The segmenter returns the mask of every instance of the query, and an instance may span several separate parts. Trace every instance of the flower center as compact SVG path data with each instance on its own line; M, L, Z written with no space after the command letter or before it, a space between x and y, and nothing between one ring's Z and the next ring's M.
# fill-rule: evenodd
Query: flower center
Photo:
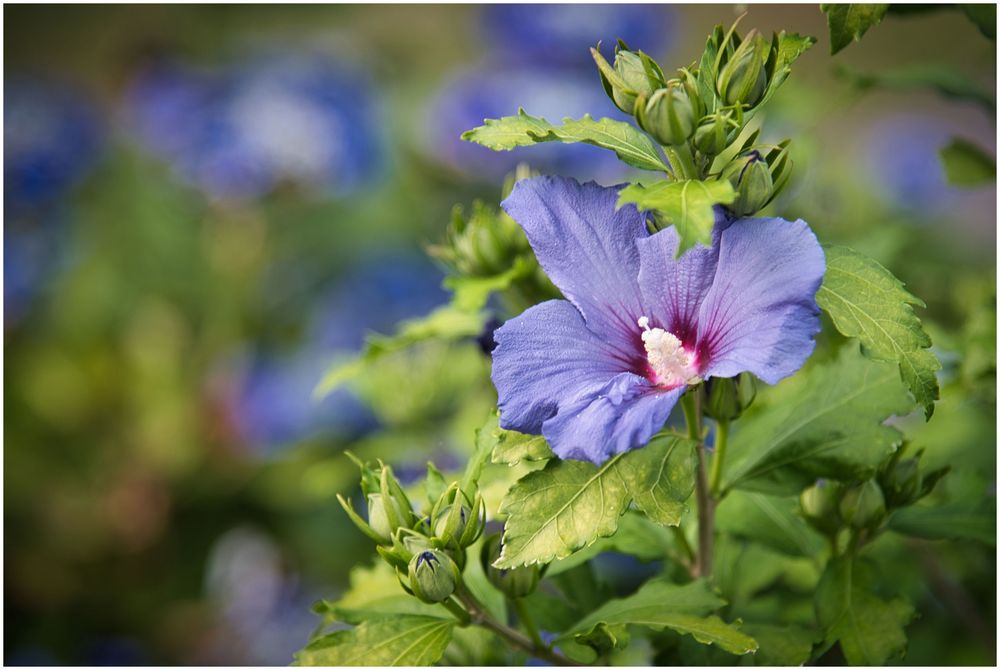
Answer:
M643 330L641 337L646 351L648 364L654 374L653 382L659 386L673 388L698 381L695 354L685 349L679 339L673 334L661 328L649 328L649 317L643 316L638 319L638 324Z

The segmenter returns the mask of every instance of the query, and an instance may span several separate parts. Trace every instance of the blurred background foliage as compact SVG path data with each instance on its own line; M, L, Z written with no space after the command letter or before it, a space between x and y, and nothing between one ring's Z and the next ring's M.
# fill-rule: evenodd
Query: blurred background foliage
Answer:
M526 159L534 169L615 183L628 177L611 154L590 146L550 146L501 154L457 140L462 131L522 106L536 116L621 116L603 93L587 47L620 38L675 67L694 59L714 24L730 22L746 8L729 6L5 6L4 159L4 494L5 662L9 664L286 664L318 623L310 603L344 590L351 566L371 555L369 546L334 501L356 487L356 470L342 450L388 460L403 479L422 473L429 458L444 470L458 470L494 402L488 359L479 343L429 344L386 357L355 386L315 402L311 391L332 359L359 348L367 332L382 332L445 301L441 271L421 250L443 238L453 204L497 203L503 176ZM824 241L851 245L885 264L928 304L921 314L943 362L941 399L934 420L905 419L928 467L951 464L945 496L996 496L996 187L958 188L947 184L936 153L955 136L996 153L994 117L977 100L946 98L932 87L861 85L845 72L885 73L901 67L941 69L995 101L995 47L959 11L893 11L859 43L832 58L820 7L753 5L742 26L805 33L819 38L768 111L768 126L793 139L794 182L769 210L807 219ZM898 541L883 547L899 570L891 576L923 615L910 629L908 664L995 663L995 548L974 542ZM603 561L601 571L610 584L633 564Z

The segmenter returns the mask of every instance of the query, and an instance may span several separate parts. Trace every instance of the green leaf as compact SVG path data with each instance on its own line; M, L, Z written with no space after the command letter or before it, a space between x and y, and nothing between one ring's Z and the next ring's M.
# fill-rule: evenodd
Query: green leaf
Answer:
M957 186L975 186L992 183L996 180L996 162L984 150L968 141L958 138L953 138L949 144L941 149L939 154L948 183Z
M845 658L850 665L881 666L891 659L901 657L905 649L907 640L903 629L915 615L913 607L901 597L887 602L872 593L871 580L865 565L842 556L829 562L816 593L816 610L819 623L825 629L827 643L839 642Z
M484 125L462 133L462 139L473 142L497 151L507 151L518 147L553 141L565 143L585 143L614 151L620 160L632 166L646 170L670 172L652 140L631 124L607 118L596 120L587 115L577 121L566 117L561 126L554 125L542 118L530 116L521 109L516 116L503 117L499 119L486 119Z
M928 539L974 539L994 546L996 542L996 515L995 498L991 501L982 501L972 505L964 501L931 507L917 506L903 508L893 512L888 521L888 527L892 530L906 535Z
M538 461L550 459L554 456L544 437L540 435L532 435L497 428L496 443L492 451L492 463L511 465L516 465L522 461Z
M314 392L314 397L321 398L362 374L381 357L431 339L452 340L474 336L481 333L486 321L485 315L478 312L469 312L447 304L425 316L403 322L394 336L370 335L361 353L336 362L326 371Z
M959 4L958 6L966 15L979 29L984 36L991 40L995 40L997 23L996 4L988 3L990 4Z
M678 256L696 244L711 246L711 235L715 220L714 206L718 204L731 204L735 199L736 193L728 180L716 181L687 180L679 182L660 182L648 187L637 184L628 185L620 191L617 205L634 204L641 210L653 210L666 223L676 227L680 240L677 252Z
M816 43L816 38L783 31L774 37L775 46L772 47L774 60L773 67L769 67L769 73L768 84L763 97L756 107L757 110L764 105L775 93L791 72L791 65L806 51Z
M746 622L742 629L759 643L760 647L754 658L755 664L761 666L802 666L810 659L813 646L818 636L817 631L798 626L755 623Z
M868 29L880 23L889 8L889 4L845 4L825 3L820 5L822 11L826 14L831 42L831 55L835 54L853 42L859 41Z
M476 430L475 437L475 450L468 463L461 484L461 488L468 496L473 497L478 489L478 483L484 466L489 460L497 439L497 434L499 430L499 414L494 409L482 427Z
M956 100L971 102L980 106L991 117L995 116L996 108L995 100L991 93L956 69L940 63L917 63L884 70L875 73L862 73L842 65L835 68L835 74L844 79L857 89L863 91L874 88L911 90L912 89L930 89L945 97Z
M639 625L658 630L668 628L682 634L690 635L703 644L715 644L729 653L740 655L757 651L758 645L752 638L710 613L725 605L725 601L712 592L705 581L701 580L681 586L662 580L654 580L647 583L634 594L625 598L611 600L574 625L563 635L563 639L580 638L591 634L598 626Z
M456 620L436 617L404 614L387 617L368 618L354 628L332 632L316 639L295 655L297 665L304 666L431 666L439 660L450 642Z
M513 282L531 273L533 268L532 264L527 258L520 256L514 262L511 268L504 272L493 276L483 277L449 275L444 281L444 286L454 294L450 305L459 311L470 312L476 312L484 307L492 293L505 290L510 287Z
M614 456L601 466L582 461L553 459L542 469L528 474L511 487L500 506L500 515L506 515L502 554L495 564L499 568L509 568L561 559L616 532L619 519L633 499L659 522L671 525L679 523L684 502L693 490L693 466L683 462L694 449L688 439L674 436L659 436L643 448Z
M724 489L740 488L795 493L818 477L844 479L869 477L902 438L900 431L882 424L888 416L909 414L913 406L893 366L864 359L855 347L845 346L835 361L812 365L778 386L768 389L736 426L732 438L732 457L724 472Z
M636 506L655 522L665 526L678 526L687 507L684 503L695 489L696 445L685 437L656 438L644 448L635 450L619 464L619 469L626 481Z
M804 521L798 512L798 504L796 498L771 496L753 492L733 491L718 505L716 523L718 530L755 541L792 556L814 557L821 553L825 547L824 539Z
M936 357L927 350L931 341L912 309L912 305L924 306L923 302L905 290L903 284L879 263L847 247L825 246L827 268L823 283L816 296L816 301L831 317L837 330L846 336L860 339L867 356L875 360L898 363L901 376L918 403L924 407L926 418L931 418L939 392L935 372L942 367Z

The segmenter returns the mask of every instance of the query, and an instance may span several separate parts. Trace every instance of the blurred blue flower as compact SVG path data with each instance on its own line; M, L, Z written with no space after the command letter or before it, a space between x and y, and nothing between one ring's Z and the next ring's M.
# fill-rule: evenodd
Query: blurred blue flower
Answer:
M954 133L942 119L930 116L893 114L876 121L866 134L866 161L870 177L876 193L896 206L911 212L941 211L948 208L956 195L956 191L946 183L938 152L946 144Z
M675 29L676 13L671 7L650 4L636 5L618 4L590 5L555 4L495 4L484 7L482 17L484 30L495 51L502 55L504 62L529 63L539 66L575 66L589 72L595 67L588 50L601 41L612 46L620 38L631 47L658 56L669 45Z
M103 135L98 113L93 104L83 93L68 86L15 74L4 81L4 208L8 217L25 209L49 204L63 195L83 178L99 156Z
M9 217L4 226L3 243L4 318L7 324L17 322L27 310L55 273L65 262L67 251L65 224L58 218L47 217L40 221Z
M259 453L270 453L312 436L331 435L346 438L356 437L377 427L376 419L368 407L347 390L334 392L318 402L312 396L313 390L337 353L352 354L358 350L368 332L391 333L399 321L426 313L446 299L447 295L441 287L441 274L427 259L412 253L382 250L359 261L358 265L344 273L314 308L303 344L292 352L273 354L257 353L245 372L235 400L235 419L244 437Z
M384 149L380 131L379 110L369 82L359 73L312 52L275 52L253 56L249 61L224 69L200 70L163 60L145 67L131 83L125 100L134 126L144 144L171 162L179 175L219 199L249 199L264 196L286 182L329 195L340 196L372 183L380 176L384 165Z
M557 123L567 116L577 118L589 113L596 119L607 116L624 120L625 116L615 108L604 92L596 72L586 72L534 69L505 69L486 66L463 72L447 83L431 103L427 118L427 140L438 159L455 170L482 181L496 182L522 161L538 170L600 181L620 181L627 171L611 151L583 144L565 145L554 143L518 148L508 152L496 152L460 139L461 132L483 124L484 119L514 115L521 106L529 114Z

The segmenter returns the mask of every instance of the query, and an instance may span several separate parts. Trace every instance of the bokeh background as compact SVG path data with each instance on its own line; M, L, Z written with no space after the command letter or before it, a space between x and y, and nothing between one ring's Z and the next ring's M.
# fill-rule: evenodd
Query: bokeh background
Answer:
M713 25L732 22L746 6L4 6L4 661L8 664L287 664L318 622L309 605L344 589L350 567L372 552L333 498L354 489L357 470L341 452L386 457L403 477L420 474L429 458L445 469L459 467L495 398L488 382L488 359L476 342L424 347L419 356L393 356L354 386L315 403L310 394L330 360L360 347L366 332L391 332L395 323L443 303L442 272L422 250L442 238L453 204L497 203L503 178L521 160L535 169L616 183L630 176L611 155L591 146L547 146L500 154L457 140L462 131L520 107L551 119L586 114L621 117L604 95L587 48L620 37L673 68L693 62ZM996 153L995 104L948 98L922 85L860 89L836 69L873 74L910 66L945 68L995 100L995 45L954 9L892 13L860 42L833 58L819 5L752 6L742 26L807 33L819 38L765 114L772 140L793 137L794 183L771 208L787 218L806 217L824 241L848 243L882 261L928 304L921 314L944 362L942 399L933 422L909 427L928 446L927 465L956 464L947 487L995 497L996 188L947 186L936 152L955 135ZM910 627L909 663L995 663L996 561L992 546L957 542L932 545L934 586L912 565L899 576L923 616ZM915 560L899 543L900 563Z

